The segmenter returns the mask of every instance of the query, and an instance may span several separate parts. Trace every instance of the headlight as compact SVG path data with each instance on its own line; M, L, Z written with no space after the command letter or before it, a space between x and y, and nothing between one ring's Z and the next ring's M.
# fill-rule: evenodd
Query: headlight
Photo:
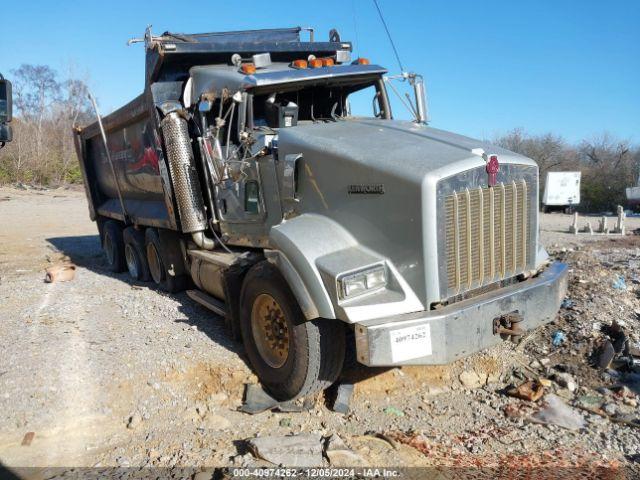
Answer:
M338 291L341 299L349 299L385 287L387 283L385 266L379 265L374 267L354 273L348 274L338 278Z

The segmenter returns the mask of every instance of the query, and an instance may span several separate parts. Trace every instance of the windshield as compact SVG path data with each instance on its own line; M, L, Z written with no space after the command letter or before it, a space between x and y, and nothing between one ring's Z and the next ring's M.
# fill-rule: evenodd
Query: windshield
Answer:
M352 101L355 97L359 97L357 102L360 107L368 105L369 116L375 116L381 118L392 118L383 81L380 77L363 79L343 79L330 81L326 79L321 82L313 82L307 81L271 87L270 91L262 90L248 96L249 105L248 120L253 122L253 127L263 127L278 128L295 126L299 122L313 122L334 121L351 116ZM361 107L358 112L364 112Z

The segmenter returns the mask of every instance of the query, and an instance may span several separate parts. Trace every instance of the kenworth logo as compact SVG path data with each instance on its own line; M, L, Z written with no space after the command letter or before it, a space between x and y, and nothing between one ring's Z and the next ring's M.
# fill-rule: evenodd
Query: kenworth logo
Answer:
M348 194L383 194L385 193L383 184L373 184L369 185L363 184L353 184L348 186Z

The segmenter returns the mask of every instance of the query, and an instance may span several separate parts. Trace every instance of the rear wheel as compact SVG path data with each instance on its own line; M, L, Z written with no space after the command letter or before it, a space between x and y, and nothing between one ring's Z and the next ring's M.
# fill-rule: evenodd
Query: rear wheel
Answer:
M308 395L327 388L338 378L342 368L345 352L345 334L343 325L339 321L323 319L306 320L286 282L277 269L266 261L253 266L245 277L241 297L240 325L245 349L253 367L264 386L276 399L285 400Z
M162 244L159 233L155 228L148 228L145 233L145 251L150 275L154 282L164 290L171 293L179 292L185 288L187 282L185 275L182 275L178 265L176 265L176 261L172 262L171 252L167 251L170 247ZM174 244L173 248L178 248Z
M140 281L149 281L151 277L147 260L144 233L132 227L127 227L123 233L124 248L125 260L128 272L132 279Z
M126 267L125 263L124 246L122 227L120 222L113 220L109 220L104 223L102 230L103 237L102 239L103 249L105 253L108 269L113 272L118 273L124 271Z

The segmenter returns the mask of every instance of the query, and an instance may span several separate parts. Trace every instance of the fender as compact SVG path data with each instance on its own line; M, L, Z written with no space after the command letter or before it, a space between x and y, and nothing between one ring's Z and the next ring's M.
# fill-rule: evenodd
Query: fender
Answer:
M307 320L320 318L336 319L336 313L330 296L325 287L316 263L317 259L326 255L359 245L352 235L336 222L324 216L315 214L303 214L271 228L269 235L271 244L275 249L264 252L267 259L276 265L287 281L295 296Z

